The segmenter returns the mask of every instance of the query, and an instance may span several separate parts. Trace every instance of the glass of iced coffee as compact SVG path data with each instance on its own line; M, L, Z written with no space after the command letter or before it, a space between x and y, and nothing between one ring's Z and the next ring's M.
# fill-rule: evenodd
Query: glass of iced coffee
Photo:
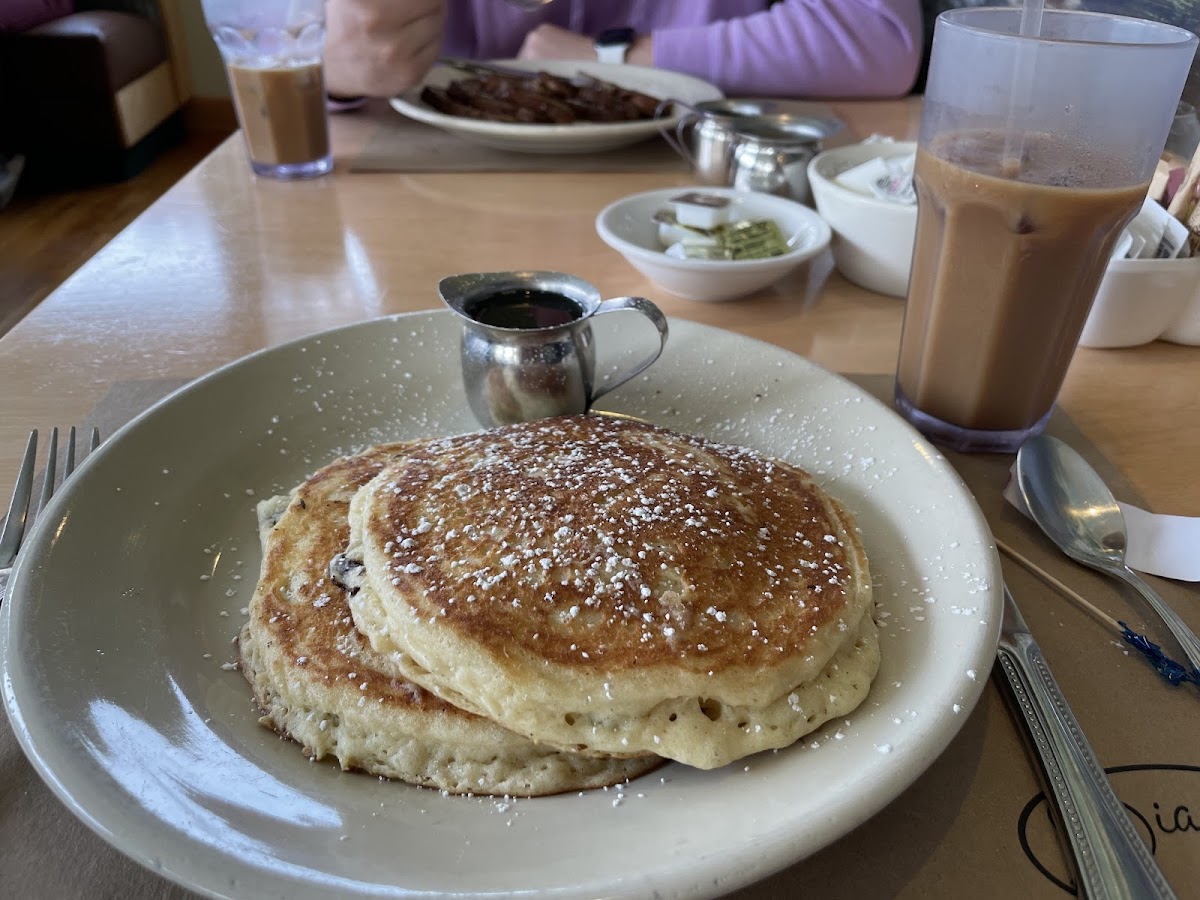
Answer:
M309 178L325 174L332 169L323 67L325 28L324 0L202 0L205 17L224 61L239 122L253 170L261 175L284 179Z
M1045 426L1115 243L1141 205L1170 128L1197 43L1196 35L1183 29L1120 16L1045 10L1037 36L1022 35L1021 8L965 8L941 14L936 23L914 178L918 197L918 223L899 354L895 400L898 411L934 441L955 450L1010 452Z

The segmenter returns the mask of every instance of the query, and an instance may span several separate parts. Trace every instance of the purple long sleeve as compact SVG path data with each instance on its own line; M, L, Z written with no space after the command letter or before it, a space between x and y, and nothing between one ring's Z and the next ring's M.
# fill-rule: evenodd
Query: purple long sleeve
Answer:
M720 86L727 94L823 97L897 96L908 92L915 78L921 54L921 14L916 0L786 0L765 11L709 25L658 29L653 33L655 66L691 73Z
M446 53L477 58L514 57L526 32L543 21L593 36L610 27L629 26L640 34L653 33L654 65L691 74L716 84L728 95L764 95L818 97L882 97L903 95L912 87L922 52L922 22L919 0L782 0L768 7L767 0L558 0L530 13L498 0L447 0Z

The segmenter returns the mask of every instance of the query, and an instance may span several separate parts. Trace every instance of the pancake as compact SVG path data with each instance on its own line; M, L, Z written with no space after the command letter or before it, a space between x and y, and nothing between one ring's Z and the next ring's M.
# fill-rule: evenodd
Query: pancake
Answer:
M787 746L831 717L847 714L863 700L880 665L869 566L850 516L801 469L750 451L611 416L575 416L521 423L484 432L416 443L359 491L351 505L349 559L358 564L353 609L358 629L409 678L438 695L534 740L581 753L654 753L702 768L713 768L760 750Z
M311 758L334 756L345 770L353 769L457 793L532 796L609 785L635 777L662 763L656 758L614 759L581 756L538 745L483 718L461 710L405 679L392 660L375 652L354 626L344 589L328 577L329 561L345 547L348 535L347 512L350 497L387 462L404 456L409 445L392 443L337 461L316 473L287 498L275 498L258 505L265 554L259 583L249 608L249 619L239 634L240 665L263 712L262 723L299 742Z

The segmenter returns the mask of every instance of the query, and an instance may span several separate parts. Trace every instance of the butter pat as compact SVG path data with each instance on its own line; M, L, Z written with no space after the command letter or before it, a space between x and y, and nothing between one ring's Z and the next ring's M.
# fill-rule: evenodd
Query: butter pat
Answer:
M674 211L677 222L681 225L708 230L713 229L727 222L729 215L730 200L725 197L697 192L689 192L669 199Z
M782 255L788 250L786 241L773 219L739 221L732 224L723 230L723 244L734 259L758 259Z
M718 246L720 242L715 234L707 230L683 225L678 222L674 213L669 210L660 210L654 215L654 220L657 225L657 234L660 245L665 249L676 243L682 242L701 245Z
M727 248L714 244L702 244L690 241L679 241L668 247L663 253L674 258L683 259L722 260L734 258L732 252Z

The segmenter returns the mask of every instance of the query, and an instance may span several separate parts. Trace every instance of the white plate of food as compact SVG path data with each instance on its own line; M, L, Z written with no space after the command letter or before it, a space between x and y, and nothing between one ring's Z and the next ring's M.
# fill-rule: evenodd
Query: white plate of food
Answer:
M459 323L449 312L430 312L364 322L267 349L196 380L123 427L86 460L34 524L0 614L3 700L22 748L62 802L117 849L180 884L214 897L397 897L414 895L704 897L722 894L794 863L847 833L893 801L934 761L966 721L987 680L1000 629L1000 571L992 537L969 492L944 458L887 407L836 375L778 347L699 324L674 319L665 354L648 372L604 397L603 408L782 458L804 467L856 516L871 566L881 634L882 668L862 706L789 747L706 772L672 763L619 788L530 799L454 796L308 762L299 747L261 726L233 645L259 571L256 501L285 491L336 456L384 441L476 430L463 393L458 357ZM595 325L599 347L626 346L597 370L602 378L644 351L636 317L609 316ZM604 331L627 328L619 342Z
M453 83L470 82L475 76L461 69L439 64L430 71L420 85L390 101L393 108L409 117L443 129L466 139L498 149L530 153L588 153L628 146L655 136L664 128L673 128L686 110L677 103L657 116L629 121L587 121L580 119L568 124L498 121L441 112L421 96L427 89L444 90ZM568 60L498 60L487 64L530 73L544 72L553 77L568 79L593 79L661 101L672 100L690 104L722 98L721 90L698 78L667 70L632 65ZM589 101L584 97L580 102L586 108Z

